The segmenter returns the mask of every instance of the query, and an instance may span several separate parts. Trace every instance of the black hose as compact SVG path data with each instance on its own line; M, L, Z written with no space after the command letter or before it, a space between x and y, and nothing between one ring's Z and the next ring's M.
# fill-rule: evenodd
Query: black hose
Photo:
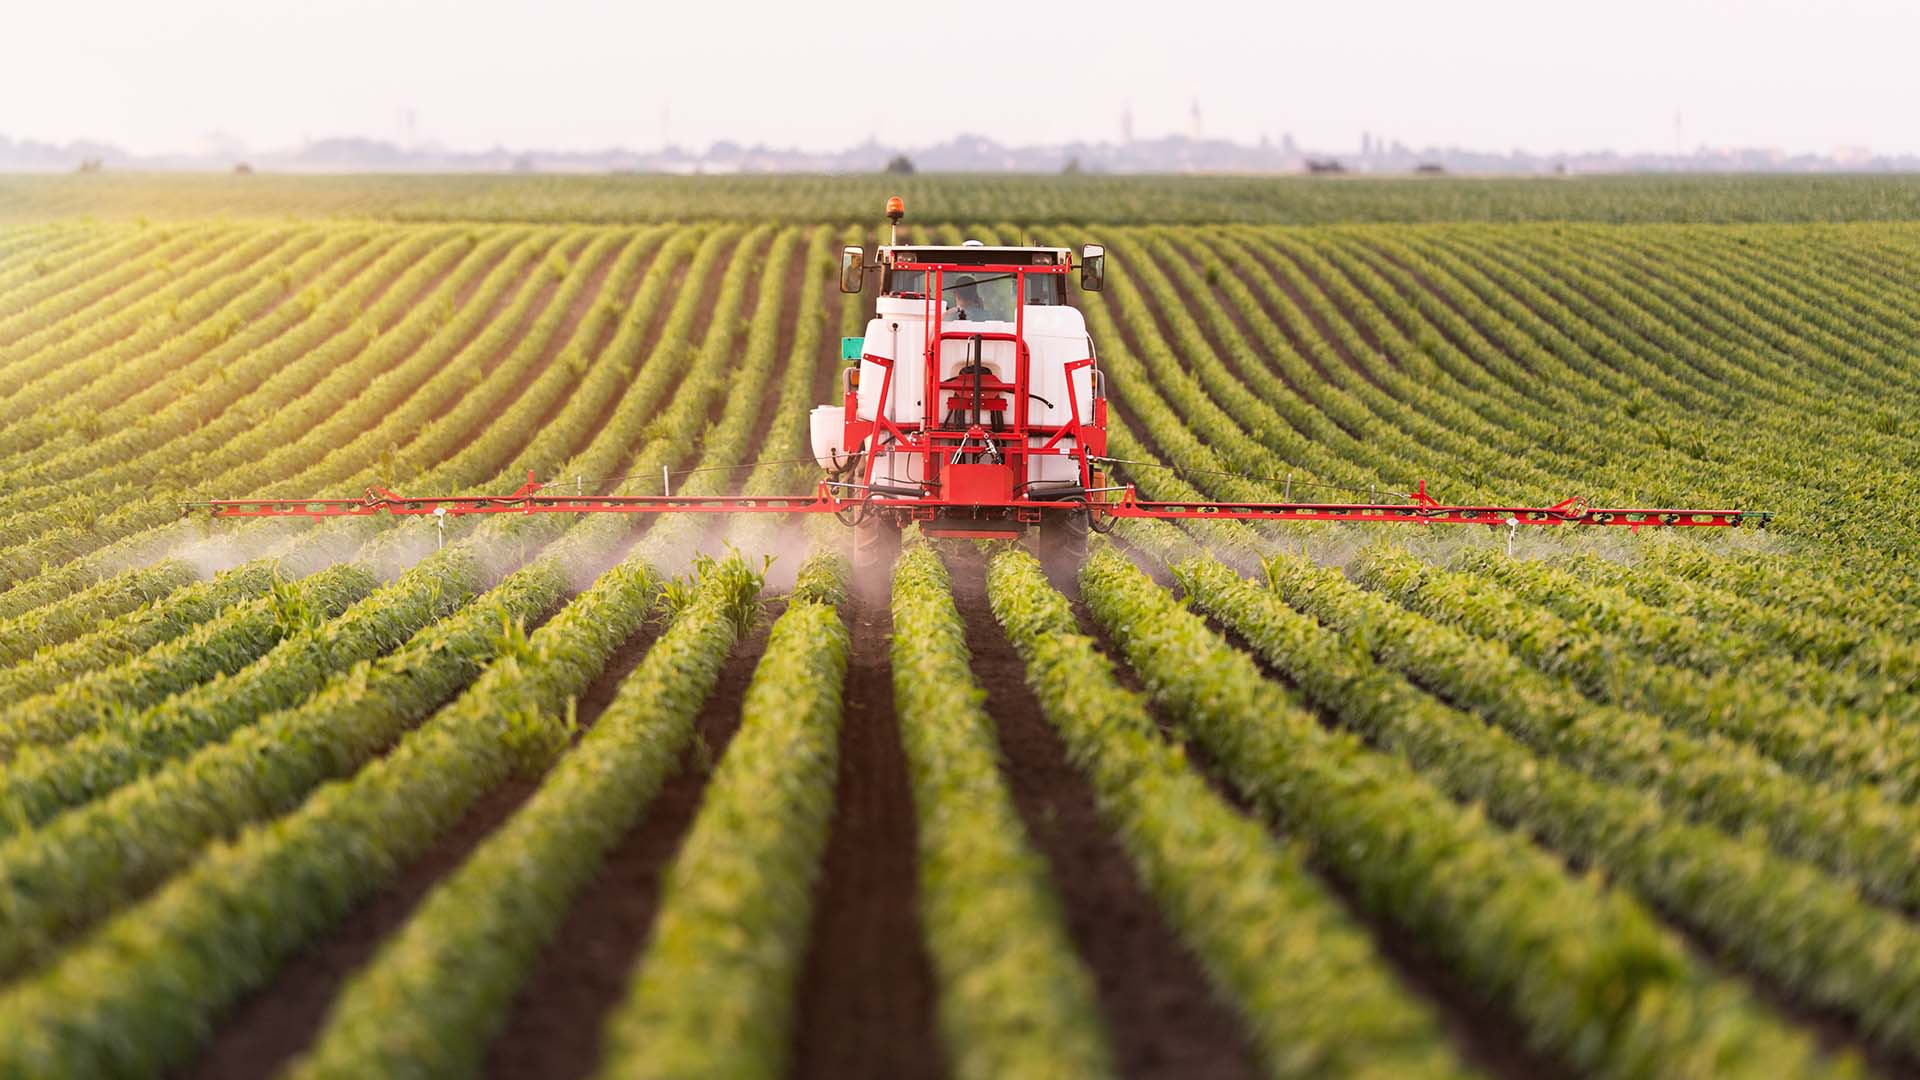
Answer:
M974 385L972 424L977 426L981 423L983 378L985 370L982 353L983 340L979 335L975 335L972 340L974 354L971 365Z

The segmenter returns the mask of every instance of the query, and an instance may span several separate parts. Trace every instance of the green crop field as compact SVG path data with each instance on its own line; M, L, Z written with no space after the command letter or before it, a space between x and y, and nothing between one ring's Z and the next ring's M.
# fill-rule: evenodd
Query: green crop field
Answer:
M1481 181L915 177L903 185L914 240L1107 244L1108 290L1077 294L1112 397L1112 468L1146 498L1359 501L1426 486L1448 502L1768 510L1767 528L1606 529L1125 522L1075 566L1040 561L1019 544L911 539L895 564L855 569L832 518L600 515L212 520L181 505L206 498L508 493L534 475L606 493L809 493L807 411L839 394L840 336L861 333L873 301L834 289L839 245L872 240L889 183L876 178L0 177L0 1076L319 1076L1846 1075L1920 1068L1920 179L1851 177Z
M877 176L433 175L336 176L106 173L80 176L0 175L0 223L68 218L175 220L193 218L376 218L407 221L673 222L730 219L759 222L873 224L887 196L902 195L919 221L953 224L1169 224L1490 221L1586 221L1620 223L1743 223L1893 221L1920 219L1920 175L1777 176L1675 175L1511 178L1124 177L1092 175Z

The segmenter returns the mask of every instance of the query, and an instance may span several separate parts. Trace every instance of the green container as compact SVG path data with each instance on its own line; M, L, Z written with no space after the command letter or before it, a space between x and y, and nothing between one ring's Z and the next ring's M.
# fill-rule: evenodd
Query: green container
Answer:
M841 343L842 349L841 358L844 362L862 359L864 349L864 337L843 337Z

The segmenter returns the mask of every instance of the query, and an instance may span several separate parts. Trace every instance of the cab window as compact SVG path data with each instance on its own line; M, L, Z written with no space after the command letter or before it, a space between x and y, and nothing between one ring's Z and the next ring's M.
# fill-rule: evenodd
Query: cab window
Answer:
M1015 299L1013 276L1005 273L961 272L948 275L944 284L945 297L967 321L1013 321Z
M1060 294L1061 276L1054 274L1032 274L1025 277L1026 296L1024 303L1031 306L1058 306L1061 302Z
M920 299L925 299L926 282L926 271L907 271L889 270L886 288L887 295Z

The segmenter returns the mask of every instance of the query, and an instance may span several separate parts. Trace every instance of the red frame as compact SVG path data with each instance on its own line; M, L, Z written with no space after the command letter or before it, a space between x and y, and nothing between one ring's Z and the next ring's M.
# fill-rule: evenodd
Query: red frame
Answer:
M1062 455L1076 460L1081 488L1093 488L1096 476L1091 459L1105 452L1105 399L1097 398L1083 420L1073 382L1074 372L1097 365L1091 356L1066 364L1069 421L1062 425L1033 425L1028 414L1028 389L1031 384L1031 352L1024 338L1025 282L1030 275L1067 276L1071 264L1043 265L898 261L890 264L891 270L928 274L923 303L923 416L904 427L886 409L897 364L906 358L863 355L884 370L872 421L859 419L857 391L848 391L843 449L851 452L887 437L885 453L920 455L923 497L876 499L874 506L1012 511L1017 518L1025 513L1082 505L1078 502L1035 500L1024 495L1033 457ZM957 430L941 424L948 392L962 394L973 388L970 381L937 379L942 352L947 340L975 340L1012 342L1016 361L1012 381L985 380L982 392L1012 397L1010 422L997 431L978 424ZM948 331L943 324L944 275L950 271L1011 276L1016 300L1014 332ZM1000 487L970 469L965 484L952 483L946 473L957 465L946 460L952 453L990 440L999 450L1011 480L1011 497L996 497ZM866 454L859 488L872 490L877 453ZM1070 436L1072 447L1061 445Z

